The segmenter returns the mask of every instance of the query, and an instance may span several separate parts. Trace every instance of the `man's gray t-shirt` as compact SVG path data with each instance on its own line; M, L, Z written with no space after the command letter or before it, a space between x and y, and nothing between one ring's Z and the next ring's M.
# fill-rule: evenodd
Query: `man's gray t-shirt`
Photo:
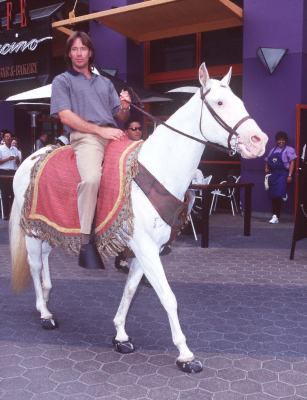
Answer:
M117 112L120 105L119 97L113 85L110 80L100 75L92 74L91 78L87 79L84 75L73 70L67 71L55 77L52 83L52 89L50 115L57 117L59 112L67 109L72 111L80 117L88 122L92 122L98 125L110 125L117 126L114 116Z

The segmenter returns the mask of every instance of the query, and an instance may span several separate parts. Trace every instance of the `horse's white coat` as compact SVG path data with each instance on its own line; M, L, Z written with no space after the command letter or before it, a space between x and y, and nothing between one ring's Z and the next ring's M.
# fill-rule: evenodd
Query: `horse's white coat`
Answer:
M159 255L160 248L169 239L170 228L160 217L147 198L134 182L132 188L132 200L134 215L134 233L129 245L137 257L132 262L122 298L114 320L116 331L116 339L120 341L128 341L128 336L125 330L125 321L130 304L139 283L144 273L154 289L167 313L169 319L173 341L179 351L179 361L192 361L194 356L187 346L185 337L181 329L177 313L177 301L167 281ZM180 135L160 125L150 137L144 143L139 154L139 159L148 170L174 195L182 200L194 173L197 168L204 149L204 145ZM212 88L207 97L208 102L229 126L233 126L241 119L246 116L247 112L241 100L233 94L228 85L231 75L231 70L221 81L210 79L206 68L203 63L199 71L199 80L204 89ZM41 318L50 319L52 315L47 306L51 284L48 262L48 257L51 250L50 246L37 239L26 237L26 246L28 254L28 259L36 293L36 308L41 314ZM203 139L199 128L202 104L199 91L189 101L168 119L168 124L199 139ZM238 128L238 150L244 158L253 158L264 154L267 137L260 129L254 120L249 119ZM22 163L15 176L14 183L15 198L11 220L11 225L17 224L24 199L24 195L29 183L31 169L35 162L30 157ZM228 134L211 116L203 105L202 130L207 140L227 147ZM13 246L11 251L18 251L17 246ZM10 239L14 244L14 233Z

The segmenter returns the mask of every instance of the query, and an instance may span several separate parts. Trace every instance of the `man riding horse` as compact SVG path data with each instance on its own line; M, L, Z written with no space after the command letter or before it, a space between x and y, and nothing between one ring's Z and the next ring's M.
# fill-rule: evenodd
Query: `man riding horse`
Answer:
M97 197L101 175L101 167L104 156L105 147L109 140L120 140L123 134L122 130L118 129L115 119L124 122L128 119L131 100L128 91L123 91L118 95L112 83L106 78L92 73L92 66L95 54L92 42L88 35L83 32L75 31L68 39L66 45L66 60L69 67L67 71L55 77L52 84L51 109L51 115L59 118L61 122L69 128L71 144L76 156L77 167L81 178L78 188L78 211L81 229L81 248L79 256L79 265L86 268L98 267L95 246L90 239L95 212Z

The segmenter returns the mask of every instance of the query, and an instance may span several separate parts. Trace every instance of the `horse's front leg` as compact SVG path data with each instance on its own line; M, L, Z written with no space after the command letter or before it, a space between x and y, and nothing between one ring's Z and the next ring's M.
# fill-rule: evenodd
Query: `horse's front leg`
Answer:
M143 272L137 259L133 259L129 269L129 272L121 301L116 314L113 321L116 329L116 335L114 339L114 343L116 350L122 353L129 353L134 351L134 347L130 339L125 330L125 326L126 318L131 302L142 277L143 276Z
M36 297L36 307L37 311L41 313L41 321L43 328L50 329L54 329L57 325L53 318L52 313L48 310L44 296L43 289L41 281L41 276L43 264L42 260L43 256L42 241L38 239L31 237L26 236L26 244L28 255L28 262L30 267L31 275L33 280Z
M177 364L179 368L185 372L199 372L202 370L202 366L200 362L195 360L193 353L191 352L186 343L186 338L182 331L179 321L177 310L177 300L168 283L159 255L159 248L149 236L144 235L144 231L141 234L135 235L131 247L140 263L145 275L156 292L161 302L167 313L170 324L173 342L179 351L179 356L177 359Z

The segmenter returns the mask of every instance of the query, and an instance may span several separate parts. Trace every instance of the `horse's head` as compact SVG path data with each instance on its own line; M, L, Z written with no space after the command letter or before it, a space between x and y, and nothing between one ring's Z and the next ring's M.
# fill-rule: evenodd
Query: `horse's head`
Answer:
M210 78L204 62L199 69L199 80L201 84L202 114L208 116L207 118L201 118L200 129L205 139L209 141L239 152L243 158L253 158L262 156L265 151L265 146L268 140L267 134L263 133L257 124L248 114L243 102L232 91L229 86L231 75L231 67L227 74L220 81L215 79Z

